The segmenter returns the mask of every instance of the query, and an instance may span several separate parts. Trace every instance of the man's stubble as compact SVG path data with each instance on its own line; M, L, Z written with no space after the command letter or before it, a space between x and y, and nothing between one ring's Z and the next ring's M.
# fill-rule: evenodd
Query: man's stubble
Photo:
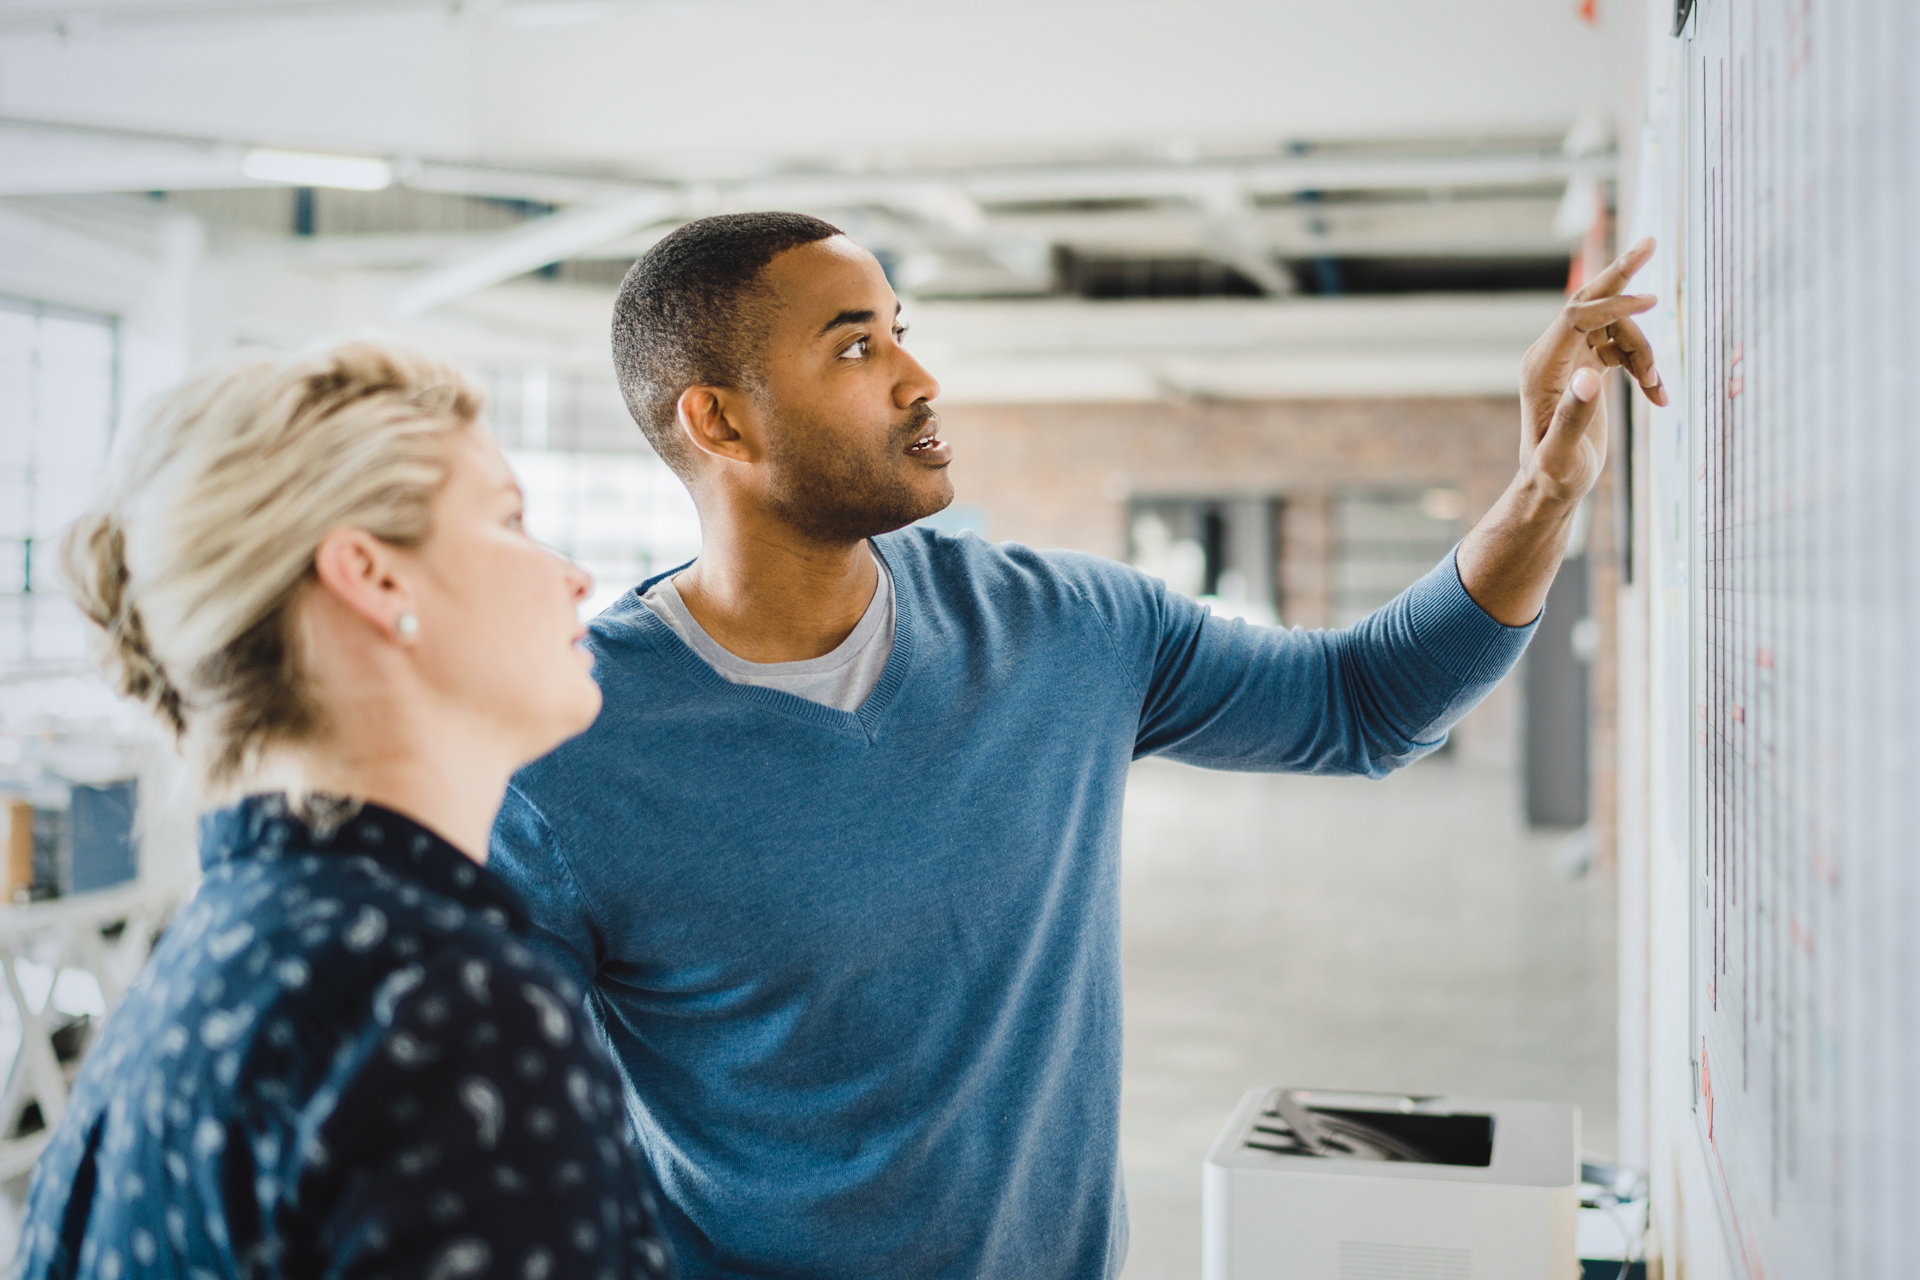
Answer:
M898 529L946 508L953 496L950 483L935 497L915 488L909 479L916 464L906 461L904 451L924 429L934 412L922 401L889 434L884 445L871 450L844 448L826 422L801 410L771 406L775 429L769 436L769 456L774 478L769 500L781 519L810 539L827 544L846 544Z

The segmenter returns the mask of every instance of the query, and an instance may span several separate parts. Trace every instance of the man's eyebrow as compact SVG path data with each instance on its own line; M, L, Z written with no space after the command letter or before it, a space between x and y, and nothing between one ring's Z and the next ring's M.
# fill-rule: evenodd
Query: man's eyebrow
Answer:
M840 327L870 323L876 319L876 313L870 309L849 309L840 312L824 325L816 336L822 336Z
M877 317L877 313L870 309L848 309L839 313L823 326L816 336L823 336L836 329L845 326L872 323ZM895 318L897 318L904 305L896 301Z

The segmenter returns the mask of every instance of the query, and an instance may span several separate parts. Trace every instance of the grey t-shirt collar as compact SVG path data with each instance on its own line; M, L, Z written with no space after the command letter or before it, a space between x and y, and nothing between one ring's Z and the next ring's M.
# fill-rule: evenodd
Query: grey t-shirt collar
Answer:
M873 599L852 632L834 650L817 658L784 663L756 663L738 657L716 642L693 618L669 576L655 583L640 599L716 672L732 683L774 688L851 713L857 711L877 683L892 652L895 606L893 579L884 560L875 554L878 577Z

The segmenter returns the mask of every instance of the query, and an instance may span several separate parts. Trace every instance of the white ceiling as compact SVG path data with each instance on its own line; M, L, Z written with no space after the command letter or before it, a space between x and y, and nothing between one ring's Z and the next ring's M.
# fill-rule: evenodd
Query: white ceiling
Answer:
M117 311L127 271L49 270L44 243L158 245L134 328L170 341L190 312L195 360L242 342L293 345L368 327L401 332L477 362L602 369L610 291L514 278L554 260L632 257L685 217L732 208L797 207L827 215L893 260L953 399L1126 399L1164 395L1468 394L1512 389L1519 353L1553 306L1553 294L1455 299L1298 299L1280 260L1372 255L1553 257L1575 239L1555 210L1592 211L1593 182L1608 177L1606 34L1579 17L1577 0L808 0L0 0L0 291ZM504 230L305 237L237 233L170 205L98 194L243 186L242 158L251 146L305 147L385 158L414 190L527 199L558 210ZM1200 255L1234 266L1268 297L1164 305L1008 298L1048 290L1054 248L1094 253ZM1367 192L1347 204L1301 204L1297 194Z
M971 0L572 0L357 4L15 0L0 9L0 115L228 139L476 161L613 169L629 176L737 175L777 166L853 167L1272 147L1291 140L1556 134L1607 101L1603 35L1578 17L1575 0Z

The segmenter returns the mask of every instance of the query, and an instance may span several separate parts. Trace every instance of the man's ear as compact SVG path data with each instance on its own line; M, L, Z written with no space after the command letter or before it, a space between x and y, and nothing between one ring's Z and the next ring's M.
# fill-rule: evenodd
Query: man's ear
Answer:
M747 407L742 393L732 388L693 385L682 392L676 403L676 419L679 429L691 445L702 452L726 461L751 463L758 460L761 450L757 434L745 411Z
M400 579L394 549L360 528L342 527L330 531L315 550L314 565L320 587L378 631L392 639L400 639L400 617L414 614L413 596Z

